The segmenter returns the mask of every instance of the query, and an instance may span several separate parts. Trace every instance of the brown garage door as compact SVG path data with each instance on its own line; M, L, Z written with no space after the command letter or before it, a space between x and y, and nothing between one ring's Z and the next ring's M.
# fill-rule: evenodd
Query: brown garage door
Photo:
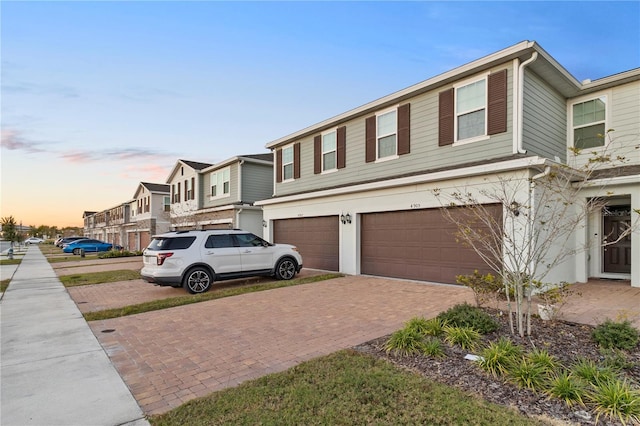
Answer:
M455 235L457 229L455 225L445 218L440 209L427 209L405 211L363 214L361 224L361 273L366 274L447 283L455 283L455 275L470 274L476 269L484 273L490 272L478 255L471 249L457 242ZM502 218L502 209L500 205L493 205L488 207L493 217ZM456 210L451 213L457 214Z
M292 244L297 246L302 256L305 267L335 271L339 271L339 235L338 230L339 220L338 216L291 219L283 219L274 221L274 242Z
M143 250L149 245L151 240L151 236L149 231L142 231L144 232L140 232L140 249Z

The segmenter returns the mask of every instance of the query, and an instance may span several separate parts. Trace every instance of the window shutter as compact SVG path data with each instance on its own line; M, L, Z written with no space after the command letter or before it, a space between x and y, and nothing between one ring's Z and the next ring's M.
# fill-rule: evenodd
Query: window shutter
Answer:
M337 129L337 147L336 145L337 167L338 169L345 168L346 164L346 126L342 126Z
M278 183L282 182L282 149L277 149L276 152L276 182Z
M453 144L454 140L454 88L439 93L439 146L444 146Z
M507 131L507 69L488 75L488 106L487 117L488 115L487 131L489 135L505 132Z
M365 133L366 145L365 150L366 162L371 162L375 161L376 157L376 116L366 118L365 125L366 128Z
M322 170L322 135L318 135L314 137L314 174L320 174Z
M192 177L191 180L191 199L195 199L195 178Z
M398 125L397 134L398 140L397 151L398 155L401 155L410 153L410 104L405 104L398 107Z
M300 144L299 142L294 144L294 179L299 179L300 177Z
M188 194L188 182L186 179L184 182L184 201L188 201L189 197L188 199L189 192Z

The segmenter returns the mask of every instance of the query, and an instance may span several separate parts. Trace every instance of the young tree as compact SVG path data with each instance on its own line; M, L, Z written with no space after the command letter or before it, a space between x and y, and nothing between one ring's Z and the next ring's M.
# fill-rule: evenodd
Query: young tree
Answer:
M1 218L3 238L13 243L19 241L19 235L16 222L13 216L9 216Z
M444 215L458 227L457 237L460 242L472 248L501 279L505 286L509 311L514 307L516 323L514 327L512 314L510 320L511 331L523 337L531 334L531 297L537 288L556 267L579 252L588 250L591 244L612 245L623 239L638 226L638 216L615 237L587 241L586 245L578 247L573 243L575 232L586 225L588 217L606 206L608 196L613 195L604 183L597 190L598 196L585 197L582 189L589 188L592 194L595 184L594 178L603 174L608 177L614 177L618 166L626 163L626 157L618 155L614 156L609 152L615 149L615 142L607 133L608 141L605 149L585 155L578 149L570 149L568 165L548 161L538 173L526 171L519 175L504 174L491 181L487 178L481 186L434 190L434 194L440 201ZM489 208L497 203L503 205L505 214L501 220L490 213ZM450 207L463 207L454 211Z

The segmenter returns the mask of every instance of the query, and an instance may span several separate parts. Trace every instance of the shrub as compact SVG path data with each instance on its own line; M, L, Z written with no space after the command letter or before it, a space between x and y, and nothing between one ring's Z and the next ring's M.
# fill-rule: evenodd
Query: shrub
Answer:
M571 372L577 377L581 378L589 384L596 385L600 382L615 380L617 377L616 373L610 368L604 367L600 367L592 360L582 358L578 358L571 368Z
M602 357L602 364L606 367L610 368L616 371L629 370L633 368L637 363L631 360L628 354L621 349L609 348L600 348L600 353Z
M474 349L480 338L480 333L474 329L470 327L444 326L445 340L446 342L452 345L457 345L466 350Z
M472 328L481 333L485 334L495 330L498 328L498 323L489 315L477 307L465 303L456 305L444 312L440 313L437 317L441 320L445 321L452 326Z
M503 285L501 279L489 273L485 275L480 274L476 269L473 274L467 275L460 275L456 276L456 283L469 287L474 293L475 300L478 307L484 305L491 300L497 301L499 295L503 290Z
M542 366L531 361L524 356L520 361L513 364L509 368L508 373L513 382L520 387L530 389L534 391L542 389L544 383L547 378L547 370Z
M428 338L424 340L422 351L424 354L433 357L444 357L445 354L440 340L435 338Z
M633 350L638 344L639 338L639 332L631 324L629 320L625 320L620 322L615 322L609 319L608 319L603 323L598 325L593 332L593 337L597 344L605 348L612 348L628 350Z
M423 335L411 328L406 327L393 333L385 345L385 349L388 353L392 351L397 354L404 355L410 355L422 352L424 343L423 342Z
M580 405L584 405L583 399L586 392L583 381L566 371L563 371L559 374L554 376L549 382L547 389L545 393L549 396L563 400L569 407L576 403Z
M550 373L560 368L560 364L557 358L544 349L534 349L526 355L527 359L533 363L538 365L546 371L544 372Z
M111 258L124 257L141 256L143 252L139 251L133 251L133 252L125 250L111 250L109 251L100 253L97 258Z
M447 324L447 322L441 318L435 317L427 320L424 334L428 336L439 337L444 334L444 328Z
M502 376L507 373L509 366L522 356L522 349L518 346L514 344L508 338L502 337L496 342L491 342L488 347L482 350L480 354L481 358L478 362L479 367L486 372L496 377Z
M588 402L594 404L594 411L596 414L596 425L601 415L612 420L619 420L623 425L629 422L640 423L640 391L632 388L630 384L625 380L618 380L607 380L599 383L593 386L593 390L587 394Z
M426 335L426 332L428 328L428 321L423 317L414 317L405 323L405 328L411 329L422 335Z

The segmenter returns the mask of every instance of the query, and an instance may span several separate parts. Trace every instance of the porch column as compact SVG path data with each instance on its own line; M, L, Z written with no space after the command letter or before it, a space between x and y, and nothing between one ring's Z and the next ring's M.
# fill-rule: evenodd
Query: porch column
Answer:
M636 229L632 232L631 239L631 253L632 257L631 266L631 287L640 287L640 214L636 212L640 212L640 185L634 185L630 192L631 194L631 225L636 225Z

